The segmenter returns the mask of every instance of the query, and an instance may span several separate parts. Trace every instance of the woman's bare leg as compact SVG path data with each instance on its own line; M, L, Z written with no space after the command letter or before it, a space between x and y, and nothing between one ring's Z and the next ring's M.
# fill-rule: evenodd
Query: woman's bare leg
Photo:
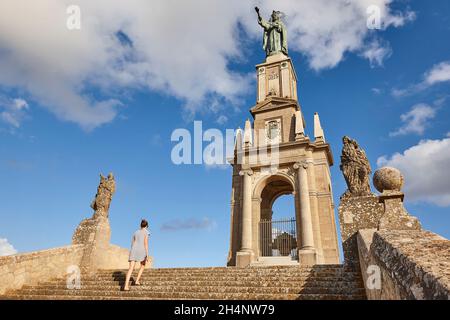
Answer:
M124 290L129 290L129 282L133 271L135 266L135 261L130 261L129 265L129 269L127 273L125 282L124 286Z
M140 279L145 268L145 263L141 263L140 268L138 273L137 278L135 282L135 284L139 284L138 285L140 284Z

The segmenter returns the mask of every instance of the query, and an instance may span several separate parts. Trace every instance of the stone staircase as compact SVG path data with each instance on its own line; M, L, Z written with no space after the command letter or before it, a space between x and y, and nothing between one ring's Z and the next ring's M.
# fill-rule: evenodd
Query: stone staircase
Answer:
M120 291L125 279L126 270L101 270L94 275L82 277L81 289L67 289L65 279L56 279L33 286L24 286L21 290L7 292L1 299L20 299L59 300L63 299L94 300L116 299L120 300L139 299L204 299L243 300L320 300L324 299L333 300L366 299L362 278L360 273L352 269L348 269L341 265L318 265L310 267L290 266L253 267L243 268L226 267L208 268L170 268L145 270L141 282L142 286L131 286L129 292Z

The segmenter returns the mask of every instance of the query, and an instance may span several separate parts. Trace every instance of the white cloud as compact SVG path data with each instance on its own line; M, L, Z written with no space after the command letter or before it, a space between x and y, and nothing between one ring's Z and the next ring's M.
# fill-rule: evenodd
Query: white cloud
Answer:
M383 62L384 60L392 55L392 50L389 45L389 44L382 45L379 41L374 41L368 45L366 49L361 53L362 56L368 59L372 68L379 66L383 66Z
M0 95L0 120L6 123L14 128L19 128L23 120L26 116L26 112L29 108L28 104L25 100L20 98L12 99L5 97Z
M389 6L393 0L339 0L331 1L327 0L303 1L294 0L280 1L267 1L265 8L278 8L288 14L290 47L297 51L303 52L308 58L311 67L316 70L335 67L342 61L346 52L353 52L360 53L374 63L380 63L382 58L388 57L389 47L383 47L378 39L367 39L372 34L367 27L367 20L369 16L366 11L368 7L374 5L380 8L382 28L385 29L391 26L399 27L414 19L414 14L408 11L401 14L393 14L390 10Z
M443 62L434 66L431 70L426 73L424 82L429 86L442 82L450 81L450 62Z
M441 140L425 140L401 153L396 153L390 157L382 156L377 161L378 166L391 166L399 169L403 174L405 178L405 185L404 189L407 200L429 202L441 206L450 206L450 170L448 170L450 163L450 138L445 138Z
M198 230L205 229L209 231L213 230L217 227L217 223L213 220L207 217L200 219L196 218L182 219L176 219L163 223L161 227L161 231L170 231L191 230Z
M405 135L413 133L413 134L422 135L429 124L429 121L434 118L436 114L436 110L430 106L426 104L418 104L413 106L410 111L400 116L401 120L403 124L399 129L395 131L390 133L390 136L394 136Z
M413 87L408 88L410 89L403 89L393 88L391 91L392 95L397 98L405 96L411 93L412 92L411 88Z
M392 91L392 96L399 97L411 95L420 92L438 84L450 81L450 62L446 61L434 65L431 69L424 73L422 82L417 83L409 86L409 87L402 89L394 88Z
M183 101L190 112L196 112L206 104L205 99L216 98L232 103L240 101L239 97L253 90L250 86L253 76L234 71L229 66L231 60L244 61L249 50L248 36L261 42L261 30L257 24L253 6L260 1L222 0L193 0L189 1L145 0L114 1L108 0L2 0L0 7L0 87L24 89L37 102L48 109L60 119L76 123L88 130L112 121L120 111L122 91L129 89L148 89L174 96ZM361 53L373 63L381 64L386 55L387 46L374 45L366 25L367 15L366 10L369 5L379 5L384 28L400 26L413 18L412 12L392 13L390 9L391 0L276 0L269 0L259 6L267 19L273 8L287 13L290 50L304 52L311 67L316 70L335 67L343 58L346 52ZM74 4L81 5L81 30L66 29L67 7ZM124 32L118 37L118 31Z
M4 256L16 254L17 252L17 250L10 244L6 238L0 238L0 256Z
M371 90L373 94L377 95L381 94L383 90L379 88L375 88L375 87L371 89Z
M217 118L216 123L220 125L224 125L228 120L228 117L224 115L221 115Z

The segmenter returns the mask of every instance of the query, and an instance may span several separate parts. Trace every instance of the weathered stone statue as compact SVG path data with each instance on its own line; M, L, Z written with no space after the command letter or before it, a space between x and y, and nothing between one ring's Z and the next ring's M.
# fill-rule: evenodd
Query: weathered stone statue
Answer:
M109 214L109 209L112 198L115 191L115 181L114 177L111 172L106 179L101 173L100 176L100 181L95 198L91 204L91 208L95 210L94 218L101 216L107 218L108 218Z
M258 15L258 23L264 30L263 44L263 48L266 52L266 56L270 56L279 53L283 53L288 56L287 34L287 30L284 24L281 19L282 13L274 10L269 21L264 20L261 16L259 12L259 7L254 7Z
M76 229L72 238L72 244L77 245L84 245L83 254L80 264L83 272L90 272L102 266L108 265L112 256L111 250L115 250L110 246L110 239L111 233L109 221L109 212L110 204L116 187L114 177L111 172L106 178L100 173L100 181L95 198L91 204L91 208L96 210L91 218L85 219L80 223Z
M361 149L356 141L344 135L343 140L343 145L340 169L342 171L347 184L348 190L344 193L343 197L366 196L372 195L369 182L371 171L370 164L363 149Z

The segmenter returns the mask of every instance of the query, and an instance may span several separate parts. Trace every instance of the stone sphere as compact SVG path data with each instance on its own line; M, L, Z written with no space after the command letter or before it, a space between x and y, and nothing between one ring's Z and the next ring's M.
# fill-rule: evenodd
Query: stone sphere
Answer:
M379 192L388 191L400 191L403 186L404 181L404 177L398 169L391 167L384 167L377 170L374 174L373 179L373 183L375 187Z

